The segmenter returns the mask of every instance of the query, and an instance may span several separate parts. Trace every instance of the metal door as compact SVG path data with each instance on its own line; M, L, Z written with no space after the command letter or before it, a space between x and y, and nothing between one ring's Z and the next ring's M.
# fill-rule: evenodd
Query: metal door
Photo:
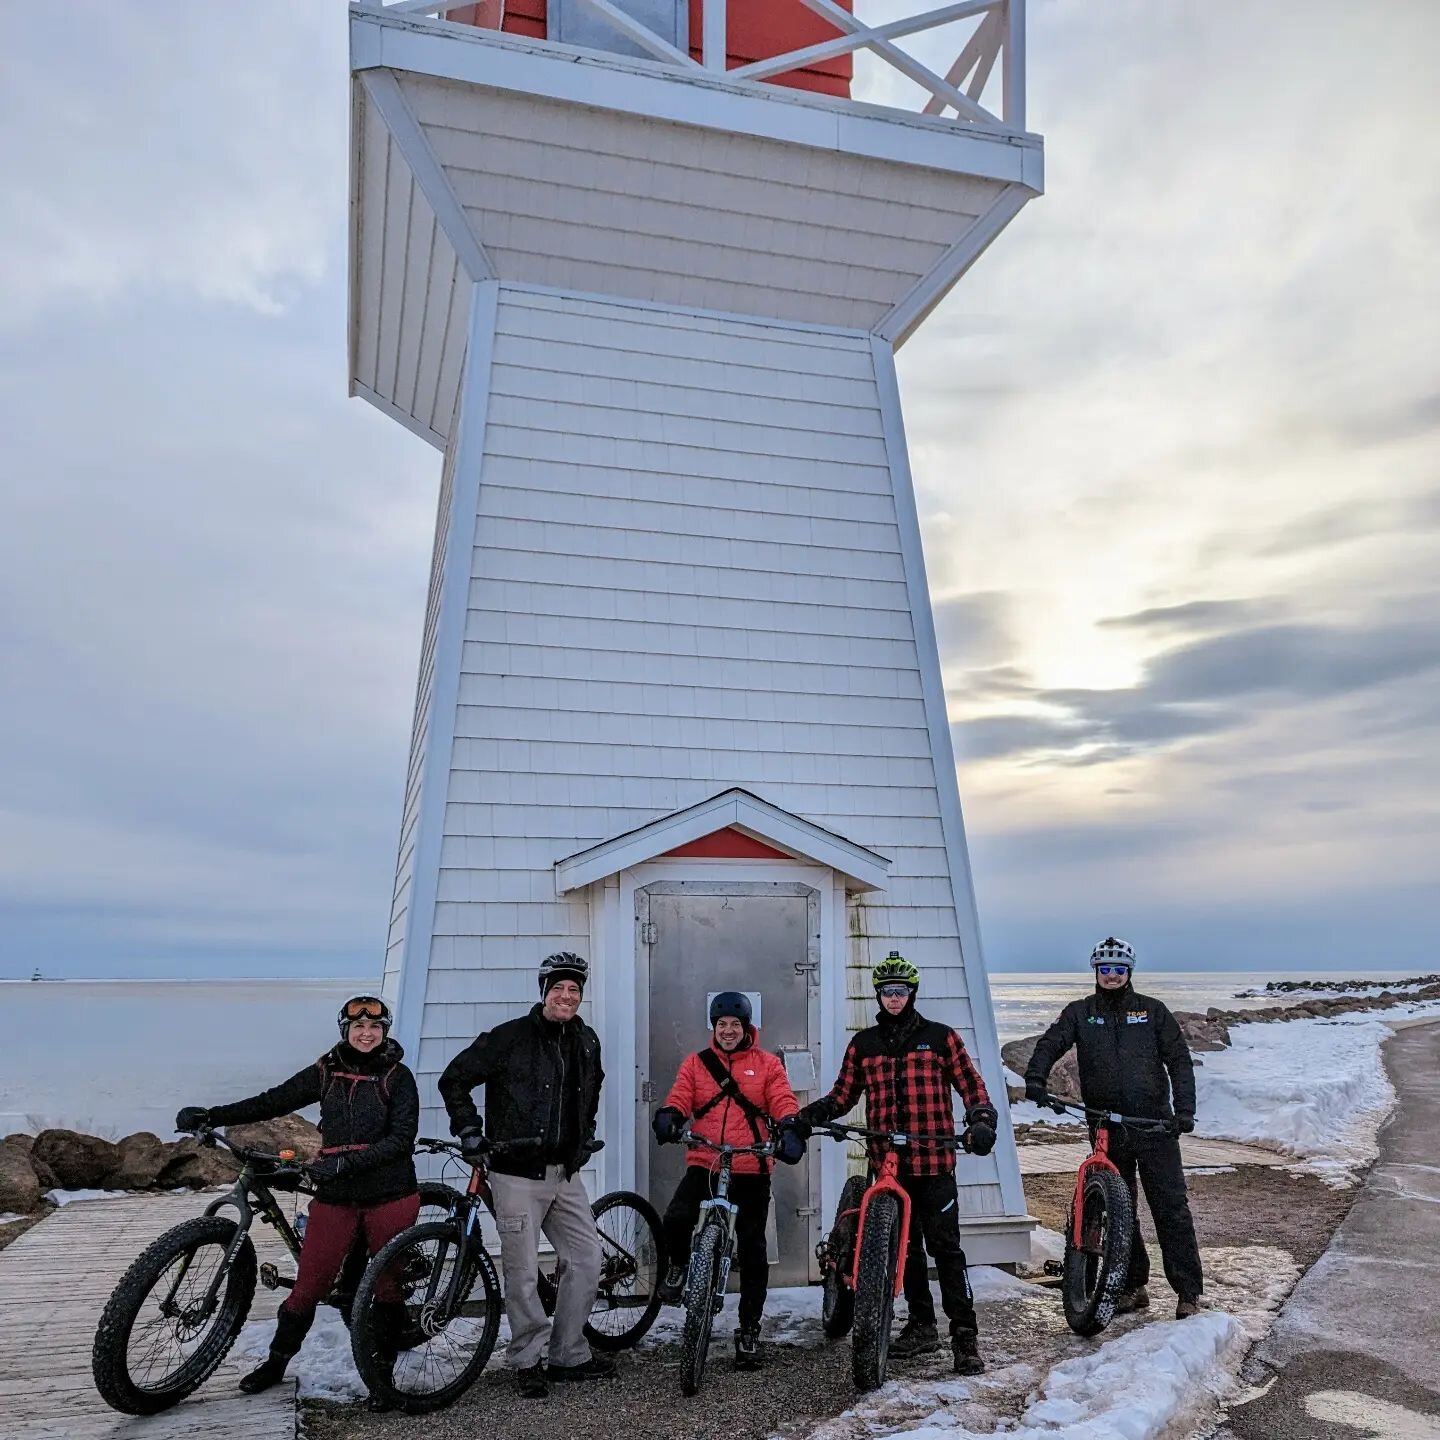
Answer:
M662 1211L685 1167L684 1150L655 1146L649 1122L669 1088L684 1057L709 1042L708 1004L714 992L734 989L751 994L763 1048L780 1055L801 1104L816 1097L818 1007L819 895L806 885L703 881L656 883L636 893L641 1045L637 1124L637 1178ZM819 1236L818 1166L810 1155L798 1167L774 1166L771 1244L772 1283L801 1284L818 1277L813 1252Z

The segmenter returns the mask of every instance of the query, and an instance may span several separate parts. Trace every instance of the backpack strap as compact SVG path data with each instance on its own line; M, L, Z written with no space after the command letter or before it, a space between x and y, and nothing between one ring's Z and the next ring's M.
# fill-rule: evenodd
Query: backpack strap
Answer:
M737 1104L748 1123L755 1144L762 1143L761 1121L765 1121L768 1130L768 1119L762 1110L745 1095L734 1078L709 1047L698 1053L698 1058L718 1087L718 1093L697 1110L692 1118L697 1119L707 1114L724 1100L730 1100Z

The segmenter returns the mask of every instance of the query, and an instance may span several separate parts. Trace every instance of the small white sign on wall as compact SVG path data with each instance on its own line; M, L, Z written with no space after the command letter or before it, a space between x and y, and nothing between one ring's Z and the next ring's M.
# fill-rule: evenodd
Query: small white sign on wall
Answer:
M742 993L750 1000L752 1008L752 1023L758 1030L763 1026L762 1013L762 994L758 992L750 992L744 991L736 992L726 991L708 992L706 997L704 1023L709 1028L709 1016L710 1006L718 995L730 993Z

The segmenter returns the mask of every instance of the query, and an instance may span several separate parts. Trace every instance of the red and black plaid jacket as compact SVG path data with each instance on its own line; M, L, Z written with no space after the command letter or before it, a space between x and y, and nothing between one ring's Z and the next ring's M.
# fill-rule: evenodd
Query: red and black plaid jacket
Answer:
M895 1029L877 1024L856 1034L847 1047L836 1083L830 1093L801 1112L813 1123L824 1123L846 1114L864 1094L866 1101L866 1123L869 1128L921 1135L947 1135L955 1133L951 1088L960 1094L967 1112L974 1106L990 1104L987 1090L958 1033L941 1023L929 1021L915 1012ZM900 1169L909 1175L935 1175L954 1171L954 1150L919 1146L900 1151ZM878 1167L887 1148L882 1141L869 1143L870 1161Z

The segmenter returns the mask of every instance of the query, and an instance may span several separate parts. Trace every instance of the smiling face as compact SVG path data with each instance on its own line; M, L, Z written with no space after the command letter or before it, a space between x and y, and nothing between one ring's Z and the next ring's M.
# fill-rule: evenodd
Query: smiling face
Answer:
M745 1030L743 1024L737 1017L723 1016L715 1021L714 1030L715 1039L720 1048L728 1053L734 1051L744 1039Z
M1097 983L1102 990L1113 991L1122 989L1130 982L1130 968L1120 965L1103 965L1096 967L1096 975Z
M351 1021L348 1027L346 1039L351 1046L362 1053L368 1053L384 1042L385 1034L384 1028L378 1021L363 1017Z
M542 1008L542 1014L546 1020L556 1023L563 1023L574 1017L581 1002L583 993L580 985L571 979L558 979L550 986L545 995Z

